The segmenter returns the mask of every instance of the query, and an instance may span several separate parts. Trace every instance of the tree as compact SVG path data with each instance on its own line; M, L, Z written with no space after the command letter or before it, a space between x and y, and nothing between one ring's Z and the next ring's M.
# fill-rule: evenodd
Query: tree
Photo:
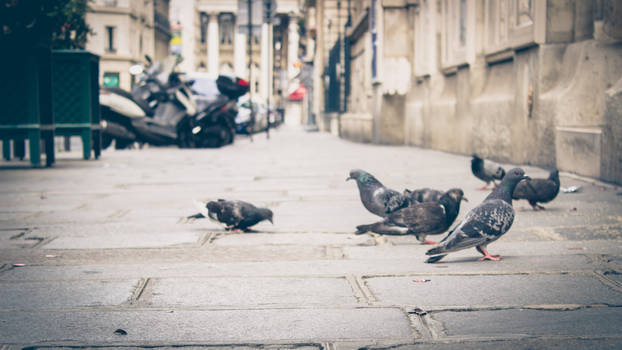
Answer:
M38 44L48 45L55 49L83 49L86 44L88 34L92 33L91 29L86 23L85 19L86 13L89 9L88 3L93 0L0 0L0 42L11 45L24 46L30 46Z

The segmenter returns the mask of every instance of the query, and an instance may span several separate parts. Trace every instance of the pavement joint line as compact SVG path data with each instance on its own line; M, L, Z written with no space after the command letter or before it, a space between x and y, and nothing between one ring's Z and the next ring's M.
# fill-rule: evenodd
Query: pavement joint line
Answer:
M218 234L219 233L213 232L205 232L207 233L203 233L201 238L199 241L198 246L201 247L206 246L204 245L209 245L217 238Z
M57 238L58 237L33 237L34 239L38 239L39 241L31 247L29 248L32 249L36 249L41 247L51 242Z
M622 284L620 284L620 282L613 280L607 277L604 273L605 272L597 271L593 271L593 275L595 275L597 279L599 279L602 283L611 288L612 288L618 292L622 292Z
M414 339L433 339L433 335L432 332L424 322L421 315L412 313L405 309L402 309L406 317L409 321L410 326L413 331L412 335Z
M151 278L141 278L137 286L132 294L129 299L129 305L133 305L140 301L139 300L143 294L145 290L149 284L151 280Z
M189 305L185 306L181 305L159 306L147 306L137 303L134 307L128 308L127 302L116 305L104 305L82 306L54 308L0 308L0 314L14 312L53 313L76 312L164 312L171 313L175 311L189 311L212 312L232 311L293 310L347 310L370 309L393 309L402 311L403 306L397 305L388 305L326 304L309 304L305 305L293 304L283 304L279 305L275 304L269 306L263 305L248 306L222 305L224 306Z
M354 280L353 281L357 287L362 292L365 297L366 301L368 305L372 305L376 302L378 301L378 300L368 286L364 279L360 276L355 276Z
M561 312L568 311L575 311L584 309L599 308L622 308L622 305L609 304L603 303L599 303L595 304L560 304L538 305L508 305L492 306L480 305L458 306L431 306L425 310L429 313L454 312L469 312L492 311L515 310L528 310L551 311L557 311Z
M366 296L359 284L357 280L356 276L350 275L346 275L345 278L347 282L350 286L355 297L357 301L357 303L370 304L371 304L369 299Z
M333 343L327 342L329 343L322 343L321 346L323 350L336 350L337 348L334 343Z
M290 342L278 340L266 340L268 341L246 342L233 342L229 343L221 341L211 342L207 341L192 341L180 343L160 342L147 341L147 342L132 341L128 342L116 341L102 343L102 342L91 343L87 342L65 341L48 341L38 342L34 344L22 345L15 344L7 345L0 345L0 350L20 350L24 349L33 350L37 349L70 348L75 349L96 348L108 348L113 347L124 348L128 347L157 349L162 348L176 348L195 347L226 348L237 347L273 350L281 349L285 346L289 349L293 349L305 347L315 347L324 350L328 344L332 344L331 350L337 349L335 345L338 341L330 343L308 342L294 340Z
M364 347L359 349L387 350L410 345L438 345L443 344L448 345L453 344L476 343L488 343L509 341L518 340L551 340L555 341L572 340L611 340L622 339L622 335L607 335L585 336L559 335L539 335L517 334L504 334L506 335L488 336L446 336L442 338L432 339L421 338L411 343L396 343L381 347L374 346L372 347Z
M369 274L360 276L362 279L381 278L404 277L427 276L439 276L443 277L448 276L463 276L467 277L478 276L502 276L506 275L510 276L523 275L560 275L583 276L588 276L594 273L592 270L537 270L515 271L506 270L500 271L491 271L479 270L481 271L465 272L413 272L389 274Z

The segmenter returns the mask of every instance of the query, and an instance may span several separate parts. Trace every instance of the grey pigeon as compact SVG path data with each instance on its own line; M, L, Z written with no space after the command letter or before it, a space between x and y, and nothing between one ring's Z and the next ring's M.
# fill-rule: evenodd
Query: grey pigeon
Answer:
M352 179L356 180L362 203L367 210L376 215L383 217L392 212L409 205L410 201L408 197L394 190L387 188L372 175L362 170L356 169L350 171L349 177L345 180L347 181Z
M475 247L484 256L479 260L499 260L501 256L493 256L488 253L486 246L499 238L508 231L514 221L514 210L512 206L512 194L518 182L527 177L522 169L514 168L508 172L498 187L493 190L481 204L471 210L461 222L449 232L447 236L440 242L438 246L427 251L425 255L432 255L426 262L431 264L440 260L450 252Z
M213 220L225 225L227 230L238 230L249 231L250 227L264 220L267 220L273 223L273 213L270 209L264 208L258 208L250 203L238 200L229 200L219 199L216 201L211 201L207 203L208 217Z
M427 188L421 188L423 189L409 190L404 190L403 194L409 197L412 201L421 202L419 203L428 202L438 202L445 192L433 189Z
M490 160L485 159L481 158L475 154L472 154L471 167L472 172L474 176L486 183L481 187L477 189L482 190L487 189L489 183L492 182L495 188L497 186L494 180L502 180L505 175L505 170L498 164Z
M533 178L519 182L514 190L512 198L516 200L526 199L535 211L546 209L536 203L546 203L552 201L557 195L560 189L559 170L553 170L547 179L539 178Z
M389 214L384 221L368 225L361 225L357 227L358 233L361 233L369 231L381 234L414 234L418 240L425 244L435 244L437 243L425 240L426 235L434 234L438 234L446 231L454 221L459 213L460 205L462 200L469 201L465 198L462 189L455 188L443 193L438 202L434 202L430 201L421 203L417 202L406 207Z

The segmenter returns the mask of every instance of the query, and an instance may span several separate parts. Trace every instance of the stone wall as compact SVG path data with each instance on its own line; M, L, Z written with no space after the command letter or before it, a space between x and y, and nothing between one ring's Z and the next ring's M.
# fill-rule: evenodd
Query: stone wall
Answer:
M620 115L622 99L622 49L618 16L622 3L604 0L601 7L595 2L552 0L525 4L519 1L503 2L516 8L505 12L491 5L497 1L467 0L465 8L452 8L448 11L466 11L465 20L455 27L442 18L447 9L438 9L433 1L422 1L418 10L430 8L428 14L417 13L416 18L420 20L426 16L438 16L432 23L437 32L431 47L412 46L413 38L426 38L425 33L417 33L408 1L383 1L383 27L382 58L385 70L398 66L394 63L403 58L413 62L412 72L408 71L409 85L406 94L396 93L396 76L384 75L374 87L353 80L351 99L360 101L367 91L375 94L371 107L354 103L346 116L342 116L340 134L346 138L367 142L371 138L374 143L405 144L465 154L476 153L496 160L547 167L622 183L622 123ZM411 53L417 49L438 54L436 64ZM462 36L443 33L448 28L460 28L463 22L466 26ZM506 29L502 26L515 20L520 21L521 26ZM353 61L353 66L366 68L363 61ZM455 42L463 46L457 51ZM373 116L360 118L368 113Z

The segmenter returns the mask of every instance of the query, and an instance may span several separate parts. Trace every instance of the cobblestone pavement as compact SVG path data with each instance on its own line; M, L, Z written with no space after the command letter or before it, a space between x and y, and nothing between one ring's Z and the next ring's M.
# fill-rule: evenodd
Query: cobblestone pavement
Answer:
M408 236L353 235L355 225L378 220L361 206L355 183L345 181L351 168L365 168L392 189L462 187L469 202L462 205L459 220L488 193L475 190L482 184L470 174L470 157L414 148L355 144L324 133L306 133L290 126L272 132L270 141L263 135L238 139L234 145L216 150L182 150L175 148L148 148L123 151L106 150L98 161L81 161L79 151L59 154L54 168L33 170L24 162L0 162L0 345L0 349L84 347L169 347L235 349L536 349L609 349L622 347L622 197L619 188L561 173L562 187L581 186L579 193L562 193L541 212L533 212L526 202L515 202L517 216L511 231L488 248L504 257L500 262L480 262L474 249L452 254L438 264L424 264L426 247ZM242 199L273 209L275 224L260 223L255 233L228 233L209 220L185 219L198 211L194 202L217 198ZM546 170L525 166L531 177L546 177Z

